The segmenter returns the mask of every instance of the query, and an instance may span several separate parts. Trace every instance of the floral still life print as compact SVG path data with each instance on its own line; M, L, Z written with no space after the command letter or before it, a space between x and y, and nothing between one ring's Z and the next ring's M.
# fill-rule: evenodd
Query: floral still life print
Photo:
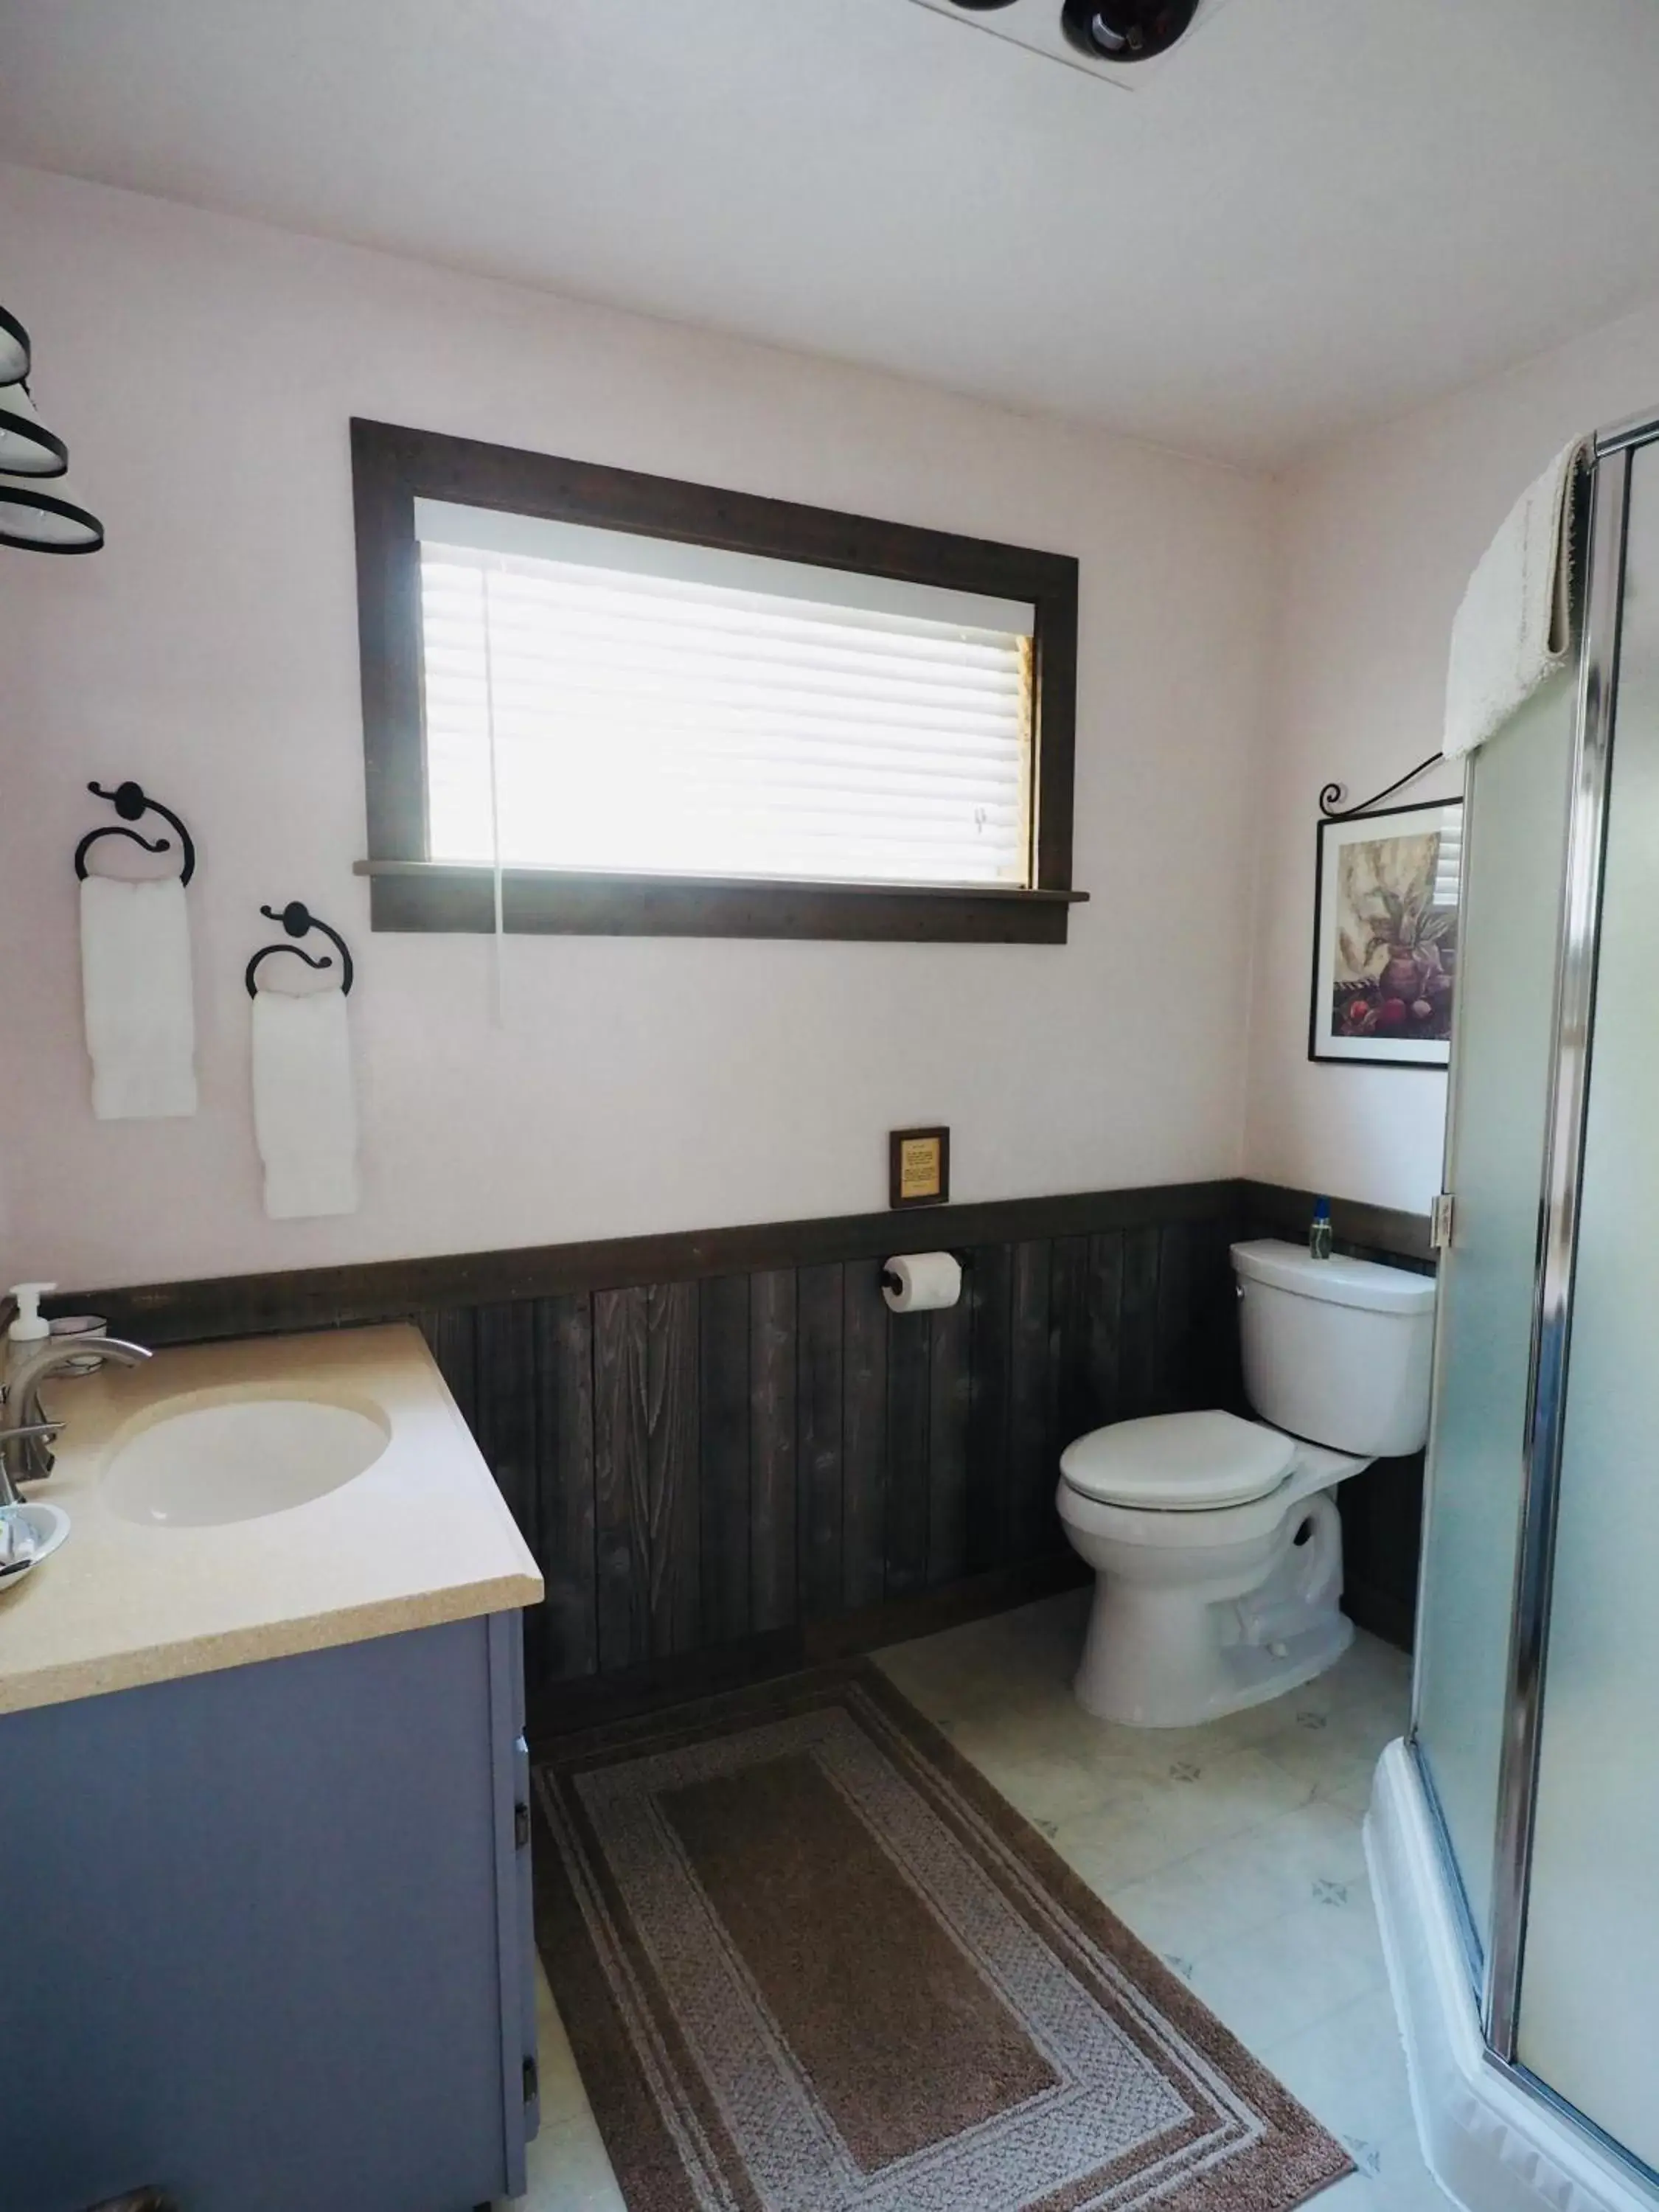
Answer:
M1462 801L1443 801L1320 823L1310 1058L1320 1060L1445 1067L1449 1061L1456 973L1462 817Z

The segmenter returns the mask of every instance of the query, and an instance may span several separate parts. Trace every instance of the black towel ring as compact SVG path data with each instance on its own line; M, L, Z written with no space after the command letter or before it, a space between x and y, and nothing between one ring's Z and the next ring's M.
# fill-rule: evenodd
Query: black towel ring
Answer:
M322 933L337 949L342 963L341 987L343 994L351 992L356 971L349 950L338 933L312 914L303 903L295 900L282 909L262 904L259 911L268 918L280 922L289 938L301 939L313 930ZM334 965L332 955L313 955L305 951L298 944L278 944L264 946L250 959L245 972L245 985L250 998L258 995L257 972L262 962L274 954L290 953L314 969L325 969Z
M124 823L137 823L147 811L158 814L177 831L183 860L179 881L188 886L195 872L196 854L193 841L180 817L167 807L149 796L139 783L129 780L110 791L94 781L87 786L92 794L112 804ZM172 850L172 841L165 836L151 841L131 828L106 827L86 834L75 849L74 866L76 878L84 881L88 874L85 855L100 839L115 837L127 839L154 855Z

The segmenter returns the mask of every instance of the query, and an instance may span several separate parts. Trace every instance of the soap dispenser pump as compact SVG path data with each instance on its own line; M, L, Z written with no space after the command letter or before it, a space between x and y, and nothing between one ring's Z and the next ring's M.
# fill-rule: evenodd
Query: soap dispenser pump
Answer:
M1309 1233L1309 1249L1310 1256L1316 1260L1329 1260L1332 1255L1332 1229L1330 1201L1327 1196L1317 1196L1316 1200Z
M35 1282L13 1285L10 1294L17 1305L17 1314L8 1332L6 1373L9 1381L51 1334L50 1322L39 1311L39 1299L56 1291L56 1283Z

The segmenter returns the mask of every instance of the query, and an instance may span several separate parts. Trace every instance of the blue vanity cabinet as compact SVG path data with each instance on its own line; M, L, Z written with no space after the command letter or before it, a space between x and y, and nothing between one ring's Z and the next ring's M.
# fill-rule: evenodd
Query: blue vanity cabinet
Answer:
M0 1717L0 2202L8 2212L73 2212L146 2183L170 2187L185 2212L460 2212L523 2190L526 2142L536 2127L533 1994L520 1618L505 1613Z

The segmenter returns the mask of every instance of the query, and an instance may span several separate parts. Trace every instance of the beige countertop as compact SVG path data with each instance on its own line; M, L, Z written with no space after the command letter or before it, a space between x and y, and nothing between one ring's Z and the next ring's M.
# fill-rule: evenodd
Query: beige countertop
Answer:
M53 1475L23 1494L64 1508L72 1525L63 1547L0 1595L0 1714L538 1603L544 1594L540 1574L418 1331L397 1326L160 1350L143 1368L46 1380L41 1394L52 1418L64 1421ZM386 1449L368 1469L324 1496L258 1518L209 1526L145 1526L113 1512L100 1490L102 1473L123 1441L183 1395L228 1388L371 1402L391 1429Z

